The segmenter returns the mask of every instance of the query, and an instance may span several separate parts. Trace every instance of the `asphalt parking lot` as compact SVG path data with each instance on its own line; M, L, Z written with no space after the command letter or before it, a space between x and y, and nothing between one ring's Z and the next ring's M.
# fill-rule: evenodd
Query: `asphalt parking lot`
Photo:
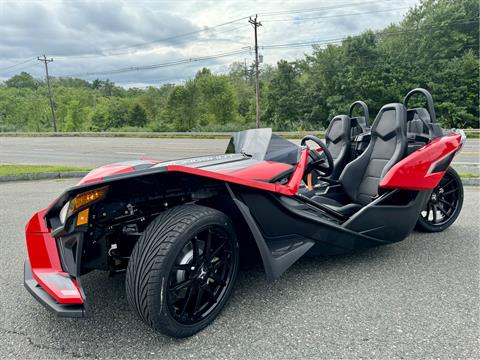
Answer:
M95 167L111 163L133 159L148 158L160 160L170 160L179 158L223 153L228 143L228 139L208 139L128 138L96 137L33 137L29 138L17 137L0 137L0 164L29 164ZM480 139L468 139L461 153L455 157L453 165L457 171L462 172L480 173ZM301 141L297 139L292 141L297 143Z
M0 183L0 358L166 358L170 359L201 358L409 358L480 358L479 335L480 318L479 295L479 216L480 194L477 189L466 189L464 208L458 220L450 229L440 234L414 233L403 242L353 255L324 259L304 259L295 264L281 279L268 285L260 268L248 268L241 272L233 295L225 310L210 327L189 339L175 340L156 334L140 321L129 307L124 294L124 276L109 277L104 273L91 273L83 278L86 294L94 317L85 320L57 319L33 299L23 286L23 263L26 253L23 231L25 223L33 212L46 205L65 188L77 182L73 179L32 182Z

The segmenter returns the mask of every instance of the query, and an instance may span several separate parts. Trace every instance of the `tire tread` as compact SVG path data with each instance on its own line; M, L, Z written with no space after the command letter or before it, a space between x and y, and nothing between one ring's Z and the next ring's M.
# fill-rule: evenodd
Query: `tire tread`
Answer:
M179 337L191 336L191 330L180 331L172 328L171 323L152 313L154 309L153 303L159 294L159 283L162 277L158 275L164 267L171 253L172 248L183 233L189 229L199 219L209 216L222 217L227 225L231 223L227 216L221 212L212 208L191 204L186 204L169 209L162 213L149 224L139 239L132 252L126 274L126 288L127 300L142 320L147 324L160 332Z

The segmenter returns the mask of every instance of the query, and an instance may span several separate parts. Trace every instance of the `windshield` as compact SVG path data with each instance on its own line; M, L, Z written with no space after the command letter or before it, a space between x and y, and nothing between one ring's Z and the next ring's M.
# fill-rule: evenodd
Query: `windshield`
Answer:
M230 140L226 150L226 154L239 153L251 157L257 160L262 160L280 162L295 165L298 161L300 147L285 139L277 135L273 134L272 129L268 128L263 128L261 129L255 129L247 130L235 133Z

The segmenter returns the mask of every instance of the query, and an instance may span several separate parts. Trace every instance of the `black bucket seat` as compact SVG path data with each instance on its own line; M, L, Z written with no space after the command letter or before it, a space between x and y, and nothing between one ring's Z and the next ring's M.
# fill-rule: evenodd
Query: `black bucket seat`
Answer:
M328 177L333 180L338 179L345 166L351 160L351 121L349 116L345 115L338 115L332 119L325 133L325 138L327 147L332 156L334 165L332 174Z
M406 109L404 105L399 103L393 103L382 106L371 127L371 140L365 151L358 157L346 165L339 178L344 194L344 201L339 201L338 197L325 195L313 196L312 200L319 202L346 216L351 215L375 199L378 195L378 186L381 180L390 169L394 165L405 156L407 144L406 129Z

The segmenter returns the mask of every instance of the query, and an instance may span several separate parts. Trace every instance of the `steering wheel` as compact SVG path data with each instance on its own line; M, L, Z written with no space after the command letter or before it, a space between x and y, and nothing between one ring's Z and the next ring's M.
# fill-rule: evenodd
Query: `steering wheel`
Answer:
M327 177L332 174L334 167L334 162L331 154L324 142L321 141L318 137L311 135L306 135L301 141L301 146L306 146L306 142L309 140L317 144L322 151L324 156L320 155L317 150L309 148L309 155L312 161L308 165L306 173L310 173L313 169L319 173L321 177Z

